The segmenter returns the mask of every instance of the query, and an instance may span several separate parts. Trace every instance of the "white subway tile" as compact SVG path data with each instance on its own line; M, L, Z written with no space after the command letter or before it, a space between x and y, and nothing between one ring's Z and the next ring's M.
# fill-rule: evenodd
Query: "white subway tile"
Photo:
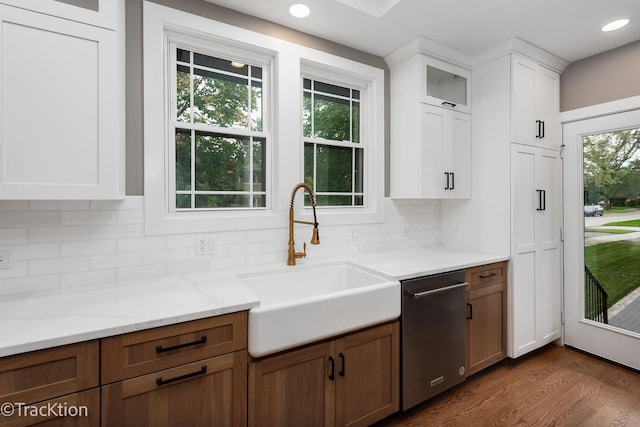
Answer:
M166 237L166 244L167 248L196 248L196 242L197 236L193 234L186 234L184 235L171 235Z
M5 200L0 200L0 212L13 211L24 211L28 210L29 206L29 201Z
M28 266L28 274L30 275L58 274L68 272L73 272L89 270L90 268L90 261L89 257L71 257L67 258L60 258L36 260L29 261Z
M49 275L4 279L0 279L0 295L5 295L20 294L57 289L59 282L59 276L54 274L55 275Z
M28 239L28 232L26 228L21 228L19 229L0 229L0 245L4 245L23 244L27 243Z
M151 237L147 237L128 239L122 239L118 240L117 245L117 250L122 253L127 252L138 252L150 250L158 250L166 248L166 238L163 236L153 236Z
M180 248L176 249L171 249L152 251L143 251L143 264L155 264L177 262L187 261L189 258L188 253L188 249L184 248Z
M118 224L114 225L97 225L91 226L91 231L90 235L92 240L113 239L119 239L143 237L144 235L144 226L141 224Z
M154 265L149 265L133 267L125 267L117 269L117 279L119 282L132 280L149 279L166 276L166 268L165 264L156 264Z
M239 268L247 266L246 260L246 256L218 257L213 256L209 260L209 270L221 270Z
M8 212L3 212L0 216L0 227L5 228L42 227L59 226L60 224L60 212L56 211L12 211Z
M96 240L94 241L66 242L61 243L60 248L60 252L63 257L87 255L99 255L116 253L116 240Z
M28 276L28 261L13 261L11 269L4 269L0 270L0 279L10 279L15 278L24 277Z
M207 258L197 260L193 260L181 262L175 262L166 264L166 275L176 275L189 273L202 272L208 271L209 267L209 259Z
M72 273L66 273L60 274L60 288L80 287L98 285L112 283L116 281L116 269L105 269L103 270L95 270Z
M33 211L88 211L90 208L90 201L80 201L58 200L40 200L36 201L29 201L29 209Z
M70 226L66 227L42 227L30 228L28 231L28 240L30 243L61 242L80 241L89 240L90 232L90 227L82 226L75 227Z
M144 211L140 210L121 210L117 212L117 222L120 224L144 224Z
M91 256L91 270L108 269L141 265L142 263L142 253L137 253L112 254Z
M13 253L12 257L14 261L19 260L26 260L41 259L59 257L60 255L60 243L41 243L39 244L16 245L9 248Z
M73 225L71 226L80 225L100 225L117 224L117 212L113 211L63 211L61 214L61 223L66 226Z

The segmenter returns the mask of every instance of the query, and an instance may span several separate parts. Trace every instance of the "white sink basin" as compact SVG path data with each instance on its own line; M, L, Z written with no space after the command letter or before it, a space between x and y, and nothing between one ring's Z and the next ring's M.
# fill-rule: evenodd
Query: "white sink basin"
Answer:
M251 356L258 357L396 318L400 315L400 283L348 263L333 263L321 265L299 265L276 270L240 275L242 281L260 300L260 306L249 310L249 332L248 349Z

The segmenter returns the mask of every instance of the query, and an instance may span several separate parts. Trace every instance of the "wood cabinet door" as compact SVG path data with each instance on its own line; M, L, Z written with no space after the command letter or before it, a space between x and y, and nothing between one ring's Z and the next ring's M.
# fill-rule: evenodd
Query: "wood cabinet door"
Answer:
M48 427L100 427L100 391L97 387L92 389L29 405L14 406L11 410L3 406L3 414L0 418L0 427L25 427L29 426Z
M349 335L336 341L336 426L367 426L398 411L399 405L399 323L396 322Z
M506 323L507 305L506 292L507 284L503 282L467 292L467 375L471 375L505 358L506 354Z
M214 426L229 427L246 425L247 352L243 350L118 382L102 387L102 426L107 427L175 426L206 427Z
M249 427L273 426L284 427L329 427L334 425L335 380L337 375L337 362L334 357L335 341L330 341L258 360L249 364Z

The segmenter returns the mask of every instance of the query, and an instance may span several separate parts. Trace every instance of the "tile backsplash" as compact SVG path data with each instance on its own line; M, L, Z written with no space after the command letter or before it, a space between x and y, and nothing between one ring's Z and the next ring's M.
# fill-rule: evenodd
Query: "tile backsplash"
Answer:
M288 228L214 233L216 245L215 255L198 255L196 249L197 234L187 234L160 236L144 236L144 196L129 196L123 201L0 201L0 250L12 250L12 268L0 270L0 296L63 288L79 287L186 273L286 262ZM318 246L308 246L308 257L316 259L440 243L440 201L385 199L384 223L341 226L321 226L322 243ZM307 230L295 231L299 246L311 236L304 234Z

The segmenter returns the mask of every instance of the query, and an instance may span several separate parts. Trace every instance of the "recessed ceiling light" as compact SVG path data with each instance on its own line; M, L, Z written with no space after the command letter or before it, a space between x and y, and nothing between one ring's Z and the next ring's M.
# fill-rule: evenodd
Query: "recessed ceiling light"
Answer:
M616 30L621 28L627 25L630 21L630 19L620 19L609 23L605 25L601 28L601 31L606 32L608 32Z
M310 9L307 5L298 3L290 6L289 11L289 13L293 16L297 18L302 18L307 17L310 13Z

